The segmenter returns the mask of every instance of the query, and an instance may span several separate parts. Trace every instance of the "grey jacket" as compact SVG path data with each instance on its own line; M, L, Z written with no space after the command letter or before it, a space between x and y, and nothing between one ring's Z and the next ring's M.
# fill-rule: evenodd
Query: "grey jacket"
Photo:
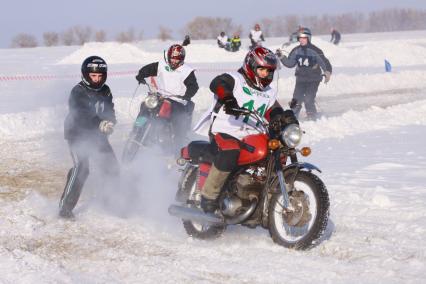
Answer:
M328 59L324 56L323 52L319 48L309 42L305 47L300 45L294 48L290 53L288 57L283 56L280 59L283 65L287 67L291 68L297 65L295 73L296 80L300 82L318 82L322 80L322 75L321 68L323 72L327 71L332 72L332 67Z

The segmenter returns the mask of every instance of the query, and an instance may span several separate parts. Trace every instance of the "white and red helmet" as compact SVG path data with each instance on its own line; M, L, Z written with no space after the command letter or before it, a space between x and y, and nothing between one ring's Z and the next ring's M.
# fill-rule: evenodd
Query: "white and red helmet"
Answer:
M264 47L256 47L248 52L245 58L242 68L248 80L256 87L262 90L268 86L273 81L274 71L276 70L278 63L277 59L274 53L270 50ZM260 78L257 73L256 68L266 68L270 71L268 76L264 78Z
M178 44L173 44L175 45L170 46L167 52L167 62L172 70L176 69L182 65L184 64L185 54L185 50L183 46Z

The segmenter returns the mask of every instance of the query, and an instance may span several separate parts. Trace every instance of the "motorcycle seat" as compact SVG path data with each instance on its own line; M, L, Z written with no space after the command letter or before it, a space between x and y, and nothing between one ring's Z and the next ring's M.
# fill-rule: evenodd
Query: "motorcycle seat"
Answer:
M212 163L215 153L213 145L210 142L206 141L192 141L188 146L188 152L189 156L194 163Z

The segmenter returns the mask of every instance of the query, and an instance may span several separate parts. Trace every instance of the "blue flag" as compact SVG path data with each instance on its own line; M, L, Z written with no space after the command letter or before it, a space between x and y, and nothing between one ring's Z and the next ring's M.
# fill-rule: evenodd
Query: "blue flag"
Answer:
M390 72L392 71L392 67L390 63L390 62L385 59L384 61L385 63L385 70L386 72Z

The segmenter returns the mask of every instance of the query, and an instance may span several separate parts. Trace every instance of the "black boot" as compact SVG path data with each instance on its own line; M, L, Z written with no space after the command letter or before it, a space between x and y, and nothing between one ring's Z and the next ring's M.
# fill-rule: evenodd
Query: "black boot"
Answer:
M203 196L201 196L201 201L200 203L201 207L205 213L213 213L219 208L217 200L208 199Z
M67 219L73 219L74 217L74 215L71 210L66 210L68 209L61 208L59 212L59 216L62 218Z

